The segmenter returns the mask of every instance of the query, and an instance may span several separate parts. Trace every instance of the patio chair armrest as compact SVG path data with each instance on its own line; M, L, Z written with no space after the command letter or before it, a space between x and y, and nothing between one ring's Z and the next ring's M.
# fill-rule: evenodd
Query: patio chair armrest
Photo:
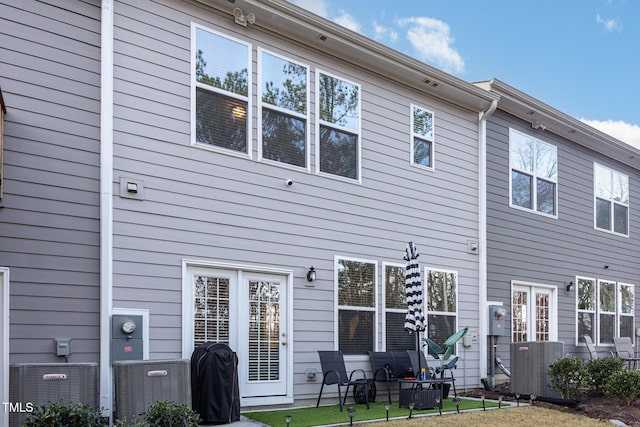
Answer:
M385 367L381 367L374 371L373 378L376 381L381 381L390 382L391 378L392 378L389 371L390 370ZM380 372L384 372L385 379L378 379L378 373Z
M366 373L364 369L357 368L359 369L355 369L350 373L349 378L349 382L352 382L352 379L353 375L357 372L362 374L362 379L367 379Z
M329 374L334 374L337 381L337 383L342 384L347 379L341 379L338 371L334 369L330 369L324 372L323 373L323 383L327 384L326 381L327 378Z

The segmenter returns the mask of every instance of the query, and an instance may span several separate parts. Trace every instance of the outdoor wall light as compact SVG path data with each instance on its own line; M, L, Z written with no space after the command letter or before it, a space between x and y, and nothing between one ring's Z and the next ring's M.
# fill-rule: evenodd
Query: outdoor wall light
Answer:
M308 271L306 277L308 282L314 282L316 279L316 272L314 267L312 266L311 266Z
M572 281L570 282L566 285L566 290L567 292L571 292L572 291L574 287L574 283Z

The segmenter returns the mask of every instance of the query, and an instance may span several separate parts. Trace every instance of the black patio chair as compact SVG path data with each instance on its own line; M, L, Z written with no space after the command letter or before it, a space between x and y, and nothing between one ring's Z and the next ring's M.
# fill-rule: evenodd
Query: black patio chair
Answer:
M318 407L320 402L324 386L336 384L338 389L340 411L341 413L351 386L362 385L364 382L364 399L368 410L369 408L369 384L364 369L355 369L348 376L346 369L343 355L341 351L318 351L323 375L323 380L318 398L316 407ZM346 385L346 389L343 399L342 395L342 387ZM361 373L361 378L352 378L357 373Z
M377 382L383 382L386 384L389 404L391 403L391 390L390 383L397 382L398 377L395 375L394 368L394 356L392 352L378 352L368 351L373 375L373 380Z

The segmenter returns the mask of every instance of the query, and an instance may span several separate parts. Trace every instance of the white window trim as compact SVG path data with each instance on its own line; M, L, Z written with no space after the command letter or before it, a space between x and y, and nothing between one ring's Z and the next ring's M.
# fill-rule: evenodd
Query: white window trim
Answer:
M258 161L278 166L295 170L310 172L311 145L310 142L310 114L311 108L309 92L310 92L310 66L301 62L292 59L261 47L257 47L257 54L258 61L257 70L257 83L258 87L257 106L257 141ZM269 104L262 103L263 88L262 57L262 53L265 53L296 64L305 67L307 71L306 74L307 87L306 94L306 105L307 107L305 115ZM306 124L305 147L305 167L301 167L268 159L262 158L262 114L263 106L274 111L293 116L297 118L304 119Z
M429 315L442 315L451 317L455 317L454 333L458 330L460 310L459 309L459 288L460 290L459 281L459 274L457 270L453 270L435 267L433 266L425 266L423 270L422 283L423 281L423 311L425 319L425 328L424 335L428 338L428 319ZM428 292L427 275L429 271L434 271L444 273L450 273L455 275L456 285L456 308L455 315L451 312L433 311L429 311L427 303L428 297ZM457 342L456 344L456 353L457 351ZM430 354L427 358L431 358Z
M597 279L596 298L596 317L597 315L596 324L597 328L596 333L596 339L597 337L596 345L606 347L613 347L613 343L605 343L601 342L600 327L600 316L601 314L614 316L614 326L613 337L619 337L619 324L617 311L619 304L618 284L615 280L603 279ZM602 282L611 283L614 285L615 307L613 312L603 311L600 308L600 298L601 284Z
M558 341L558 288L555 286L525 281L513 280L511 281L510 304L511 313L513 313L513 294L514 290L526 290L530 292L535 288L544 289L550 291L551 293L550 315L554 321L550 322L549 341ZM513 342L513 329L511 331L510 342ZM531 326L530 318L528 318L529 322L527 323ZM533 312L536 310L530 310ZM512 329L512 323L510 328Z
M410 154L410 165L427 171L434 172L435 170L435 144L436 118L435 114L432 110L425 108L411 102L410 107ZM422 135L416 134L414 131L414 115L413 113L414 109L419 109L431 114L432 118L433 137L430 139ZM425 166L414 162L414 137L431 143L431 166Z
M345 182L362 184L362 89L360 84L345 78L317 68L315 71L315 111L315 169L317 175L343 181ZM320 80L319 75L321 74L335 78L357 87L358 89L358 106L359 110L358 119L358 127L357 131L331 123L320 120L320 89L319 91ZM320 171L320 125L327 126L338 130L357 135L357 179L348 178Z
M593 314L594 321L593 322L594 344L598 342L598 294L598 283L596 278L581 276L576 276L575 281L575 298L574 296L576 310L575 325L575 346L587 347L585 343L579 341L580 338L578 328L578 313L589 313ZM579 295L579 280L593 281L595 293L594 298L594 309L590 310L578 309Z
M343 308L351 310L370 311L374 312L374 319L373 323L374 327L373 335L374 341L374 351L378 351L380 342L379 337L379 317L378 306L379 302L378 298L379 283L378 260L365 259L339 255L334 255L334 349L339 351L339 309ZM338 294L339 290L338 281L338 260L342 260L340 259L355 262L374 264L374 306L370 308L358 306L343 306L338 304ZM368 355L344 355L345 359L354 360L368 360Z
M252 88L253 84L252 79L252 44L199 24L191 22L191 46L190 77L191 85L190 98L191 120L190 129L191 135L190 137L192 146L203 150L212 151L238 157L251 159L253 155L252 138ZM229 92L217 90L216 88L196 82L195 72L196 64L196 52L197 48L196 39L197 29L200 29L227 39L247 46L248 89L247 98ZM247 131L247 153L240 152L207 144L200 143L196 141L196 87L201 87L216 93L247 102L246 133Z
M596 195L596 168L597 166L608 170L613 173L616 173L620 175L626 176L629 188L627 189L630 193L630 182L629 175L622 173L617 170L594 161L593 168L593 224L594 230L618 236L629 238L630 236L630 217L631 205L630 201L626 205L615 201L612 199L607 200L611 203L611 209L610 213L611 217L611 229L604 229L597 226L597 208L596 201L598 197ZM622 205L627 207L627 234L619 233L614 231L614 223L613 208L614 204Z
M538 211L536 208L537 204L537 183L536 185L537 174L532 174L534 187L532 190L532 204L533 208L527 208L513 204L512 181L512 173L514 169L519 170L512 167L511 150L512 133L517 133L524 136L541 142L555 148L556 154L556 163L558 158L557 146L549 143L539 138L527 134L513 128L509 128L509 169L508 173L509 179L509 207L553 219L558 219L559 212L558 199L559 188L558 163L557 164L554 199L555 213L553 215ZM530 174L529 172L523 171L523 173ZM548 181L546 178L540 178Z
M620 336L620 326L622 317L631 317L633 320L633 329L631 339L635 346L636 339L635 328L635 316L636 296L635 287L633 284L621 282L617 282L617 296L618 300L616 310L617 308L618 318L617 324L618 330L618 336ZM634 306L631 314L626 314L622 313L622 287L624 286L632 288L633 296Z
M382 333L381 344L380 348L386 351L386 317L387 309L389 312L402 313L406 313L407 309L386 308L386 267L395 267L402 268L406 270L406 264L383 262L381 274L382 278L381 285L381 321L380 319Z

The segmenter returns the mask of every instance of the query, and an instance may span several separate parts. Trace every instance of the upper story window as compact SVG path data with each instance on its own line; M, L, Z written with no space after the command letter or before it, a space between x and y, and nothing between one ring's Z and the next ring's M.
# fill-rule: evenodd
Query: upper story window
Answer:
M322 72L318 72L318 86L317 105L319 129L318 156L319 172L355 180L360 180L360 99L360 86Z
M557 148L554 146L510 128L510 171L511 206L531 210L542 214L557 217Z
M426 305L427 331L428 337L438 343L443 343L449 337L455 333L457 328L457 309L458 273L454 271L446 271L442 270L426 269L425 281L426 293Z
M309 69L305 66L268 52L259 49L260 64L261 92L260 100L261 104L260 112L261 116L261 141L259 148L261 158L307 169L308 150L307 145L308 102L308 83Z
M601 165L594 163L595 228L627 236L629 235L628 221L629 221L629 180L628 176Z
M434 113L411 104L411 164L433 169L434 165Z
M251 150L248 130L250 105L250 89L251 85L249 70L251 48L249 44L230 38L195 25L195 48L192 74L195 88L195 116L192 120L194 143L210 146L250 156Z
M375 351L376 300L377 282L377 261L348 259L336 257L336 270L337 282L336 287L338 308L337 312L338 334L338 349L345 354L357 354L366 355L368 351Z

